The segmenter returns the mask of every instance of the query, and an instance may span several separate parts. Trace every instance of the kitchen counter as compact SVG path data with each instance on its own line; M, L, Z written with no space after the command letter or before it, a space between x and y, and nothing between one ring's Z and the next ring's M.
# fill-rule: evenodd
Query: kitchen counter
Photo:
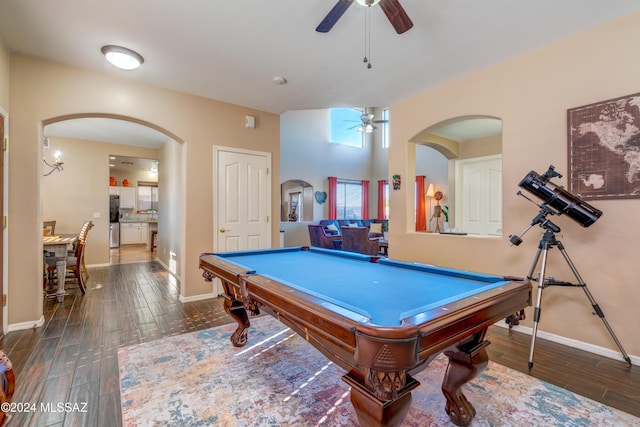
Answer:
M146 219L133 219L129 218L127 219L120 219L119 223L142 223L157 224L157 219L152 220Z

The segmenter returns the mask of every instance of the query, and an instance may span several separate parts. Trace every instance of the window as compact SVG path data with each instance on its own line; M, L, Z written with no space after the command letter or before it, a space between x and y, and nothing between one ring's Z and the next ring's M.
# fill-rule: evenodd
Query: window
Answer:
M390 109L386 108L383 110L382 117L382 148L388 148L389 146L389 110Z
M363 133L357 131L357 127L361 124L361 111L353 108L333 108L329 110L330 116L330 142L333 143L351 146L359 148L363 147Z
M358 219L362 217L362 185L360 182L340 181L337 182L336 195L337 219Z
M158 207L158 192L157 183L143 182L138 182L138 210L142 211L146 211L151 210L157 211Z
M389 185L390 184L386 183L384 189L384 205L385 203L384 210L384 219L388 219L389 217Z

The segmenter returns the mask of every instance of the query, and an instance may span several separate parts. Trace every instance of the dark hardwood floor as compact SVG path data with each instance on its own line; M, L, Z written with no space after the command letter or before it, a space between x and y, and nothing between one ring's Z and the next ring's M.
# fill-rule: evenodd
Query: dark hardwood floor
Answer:
M82 296L77 289L71 289L61 304L49 299L44 302L44 327L8 333L0 342L12 361L16 379L14 402L45 403L86 403L86 412L27 412L13 415L8 422L12 426L121 426L121 417L117 352L120 347L153 340L163 337L218 326L232 321L223 310L221 297L184 304L179 301L179 283L159 263L151 261L116 265L110 267L90 269L87 294ZM539 339L536 344L535 365L531 375L634 415L640 417L640 367L629 368L626 364ZM488 335L492 343L489 347L490 359L527 374L529 336L492 326Z

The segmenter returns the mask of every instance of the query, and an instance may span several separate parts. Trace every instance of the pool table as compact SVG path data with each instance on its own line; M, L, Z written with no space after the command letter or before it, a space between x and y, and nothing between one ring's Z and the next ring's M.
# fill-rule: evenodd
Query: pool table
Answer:
M297 247L200 255L200 266L206 279L220 278L225 292L225 310L239 324L231 339L234 346L244 346L248 340L249 314L256 315L262 310L272 315L298 333L346 372L342 379L351 386L350 398L362 426L385 426L400 425L411 405L411 391L420 384L412 376L425 368L442 351L450 360L441 388L446 400L445 409L454 425L470 425L476 411L460 389L486 367L488 360L485 336L488 326L521 310L531 303L531 284L525 279L498 276L393 260L328 249Z

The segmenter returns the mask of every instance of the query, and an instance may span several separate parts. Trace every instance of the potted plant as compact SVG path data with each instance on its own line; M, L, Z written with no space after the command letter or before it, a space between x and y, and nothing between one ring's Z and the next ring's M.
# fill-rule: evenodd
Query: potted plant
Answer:
M449 225L448 206L444 205L446 206L443 206L442 211L443 214L445 219L443 226L445 231L448 231L449 229Z

